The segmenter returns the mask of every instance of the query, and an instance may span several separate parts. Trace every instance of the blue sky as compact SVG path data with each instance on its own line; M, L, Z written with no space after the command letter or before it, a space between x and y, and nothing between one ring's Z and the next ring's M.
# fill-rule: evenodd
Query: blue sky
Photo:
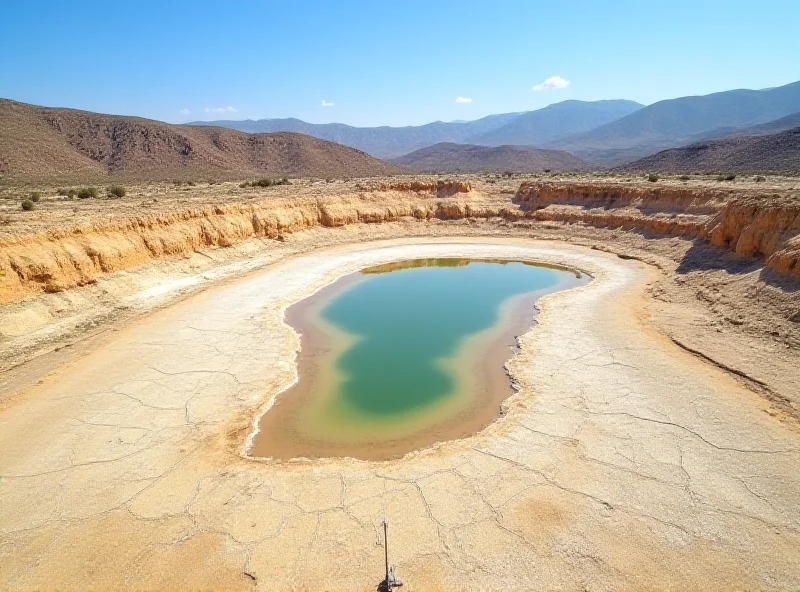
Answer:
M339 121L355 125L414 125L435 120L474 119L488 114L535 109L565 99L589 100L623 98L649 103L667 98L739 88L766 88L800 80L800 0L746 2L733 0L593 1L372 1L368 2L280 0L152 1L4 0L0 9L0 96L26 102L140 116L174 122L202 119L236 119L295 116L313 122ZM540 91L532 88L555 76L561 78Z

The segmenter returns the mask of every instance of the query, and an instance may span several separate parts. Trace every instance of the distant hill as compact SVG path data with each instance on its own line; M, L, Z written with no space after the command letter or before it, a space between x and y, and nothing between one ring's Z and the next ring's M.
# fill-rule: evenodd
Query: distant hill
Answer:
M792 129L800 126L800 111L767 123L746 127L734 127L718 128L714 130L695 135L687 144L705 140L736 136L746 136L763 135L775 133Z
M772 134L749 136L735 136L698 142L685 146L666 150L620 167L619 170L632 171L662 172L723 171L800 171L800 126L793 129Z
M643 106L632 101L618 100L589 102L569 100L534 111L491 115L474 121L436 122L418 126L396 127L355 127L339 123L313 124L295 118L235 121L225 120L206 122L193 122L187 125L215 125L252 133L285 131L302 133L357 148L380 158L396 158L412 151L439 143L466 143L488 145L519 144L523 145L546 142L591 129L628 114Z
M579 133L588 131L610 122L617 120L641 109L644 106L633 101L621 100L610 100L589 102L572 100L567 100L538 110L525 113L499 128L467 139L469 143L485 145L502 145L506 144L527 145L539 145Z
M506 171L521 172L541 172L546 169L557 171L589 168L587 163L564 151L538 149L526 146L503 146L495 147L450 143L439 143L392 160L394 163L418 170L452 172Z
M320 124L313 124L295 118L251 120L240 121L224 120L205 122L192 122L186 125L220 126L250 133L273 132L297 132L356 148L379 158L390 158L397 157L419 148L446 141L453 142L461 142L472 136L477 135L502 126L518 117L520 113L507 113L508 114L491 115L475 121L465 122L435 122L418 126L394 127L385 126L377 127L355 127L340 123Z
M172 125L142 118L108 115L68 109L48 108L0 99L0 174L29 179L68 179L85 180L109 177L150 180L177 178L238 178L255 175L350 176L382 175L398 171L397 167L374 158L358 150L304 135L291 133L269 134L250 134L218 127L203 127Z
M686 97L662 101L643 108L618 120L601 126L590 131L547 143L545 147L567 150L582 158L600 163L617 164L637 159L660 150L677 146L696 139L697 135L721 128L741 128L768 122L800 111L800 81L785 86L764 90L735 90L702 96Z

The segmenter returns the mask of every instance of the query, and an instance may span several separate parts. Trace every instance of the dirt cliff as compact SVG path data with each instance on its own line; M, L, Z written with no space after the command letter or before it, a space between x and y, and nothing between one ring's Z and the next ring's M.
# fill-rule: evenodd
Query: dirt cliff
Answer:
M800 203L796 200L776 196L771 199L739 198L726 203L723 209L706 227L703 237L710 241L712 245L730 249L742 256L762 256L766 258L766 265L782 273L800 278Z
M731 195L726 191L652 187L648 184L630 185L532 182L522 184L513 198L507 194L473 191L469 183L439 181L386 185L382 191L344 193L327 197L304 195L293 197L246 199L240 201L142 214L109 216L92 223L58 226L36 232L0 235L0 303L10 303L41 292L57 292L94 282L99 276L165 258L180 257L210 247L228 247L255 237L273 239L314 227L341 227L358 223L377 223L404 220L494 219L529 223L554 222L645 232L656 236L680 236L705 241L745 257L764 257L767 268L800 279L800 201L793 197L762 195Z
M746 257L765 257L766 267L800 279L800 201L795 197L772 194L732 194L731 190L670 187L649 187L644 185L548 183L522 183L514 198L528 215L540 220L578 221L597 226L615 226L640 230L644 229L663 234L696 237Z
M0 238L0 303L8 303L38 292L56 292L93 282L99 275L122 270L156 259L181 256L207 247L228 247L254 237L272 238L318 226L337 227L360 222L375 223L410 218L424 220L434 217L444 218L487 217L511 214L504 209L487 207L478 200L473 203L446 201L435 197L417 198L394 190L363 197L351 195L323 200L311 198L253 201L116 219L103 222Z

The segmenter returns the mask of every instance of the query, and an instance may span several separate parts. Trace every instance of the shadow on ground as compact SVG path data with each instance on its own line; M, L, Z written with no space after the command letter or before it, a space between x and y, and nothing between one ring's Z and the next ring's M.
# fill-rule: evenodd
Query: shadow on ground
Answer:
M694 239L691 246L685 254L676 270L680 274L686 274L697 271L724 271L733 275L758 274L760 280L766 284L787 292L796 292L800 290L800 282L794 278L788 277L766 267L764 258L754 258L739 256L710 245L701 239Z

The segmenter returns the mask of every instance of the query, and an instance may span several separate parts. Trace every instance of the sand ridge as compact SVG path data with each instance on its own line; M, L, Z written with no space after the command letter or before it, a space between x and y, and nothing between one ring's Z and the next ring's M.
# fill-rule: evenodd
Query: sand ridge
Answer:
M241 280L204 291L118 332L105 348L71 364L21 396L0 413L0 579L8 589L168 589L178 587L197 589L373 589L380 577L382 554L378 525L385 515L391 521L393 560L409 589L450 589L467 577L476 589L574 589L733 588L790 589L800 586L797 558L800 547L800 445L795 429L764 412L770 404L726 373L679 348L653 326L644 292L656 273L645 264L579 246L518 239L458 237L409 239L335 247L287 260ZM403 258L449 256L533 258L583 269L596 277L589 285L543 298L540 324L521 338L522 349L509 368L521 387L503 418L472 438L443 444L396 461L255 462L240 455L255 414L293 377L297 335L281 321L286 306L359 267Z

